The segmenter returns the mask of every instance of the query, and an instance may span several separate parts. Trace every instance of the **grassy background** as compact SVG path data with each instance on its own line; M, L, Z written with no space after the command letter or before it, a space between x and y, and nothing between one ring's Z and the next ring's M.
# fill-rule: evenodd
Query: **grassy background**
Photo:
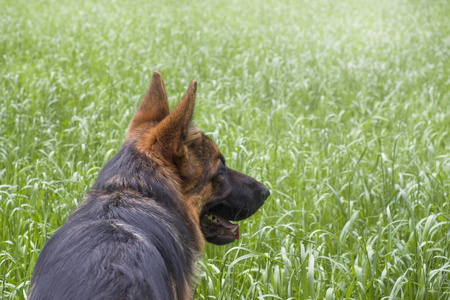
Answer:
M231 166L260 180L270 187L272 195L258 214L241 224L242 238L236 243L223 247L209 245L200 266L200 272L195 299L449 299L450 290L450 2L401 0L289 1L112 1L0 0L0 299L21 299L27 294L34 263L45 242L82 200L102 166L117 152L125 135L128 123L144 94L154 70L162 72L172 108L178 102L192 78L199 82L195 122L216 141Z

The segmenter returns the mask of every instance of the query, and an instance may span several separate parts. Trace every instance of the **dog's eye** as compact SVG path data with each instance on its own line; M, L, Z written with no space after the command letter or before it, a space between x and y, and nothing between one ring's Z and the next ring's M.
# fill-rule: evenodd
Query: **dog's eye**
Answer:
M214 175L213 175L211 179L213 181L215 180L225 173L227 170L227 167L223 162L219 167Z

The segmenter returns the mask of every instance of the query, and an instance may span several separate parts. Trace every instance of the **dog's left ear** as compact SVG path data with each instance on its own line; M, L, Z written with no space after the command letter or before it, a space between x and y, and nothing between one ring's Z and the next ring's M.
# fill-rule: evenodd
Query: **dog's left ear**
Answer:
M168 161L175 164L181 169L183 164L188 163L187 144L191 142L192 138L190 135L194 134L198 131L190 124L192 119L194 108L197 84L195 80L191 82L191 83L184 97L168 116L165 118L154 128L145 133L145 137L138 141L138 147L145 151L156 151Z
M144 98L130 124L128 130L128 136L133 136L137 132L148 125L152 125L158 123L164 119L169 113L169 106L166 93L164 86L162 75L158 72L154 72L151 81L149 88Z

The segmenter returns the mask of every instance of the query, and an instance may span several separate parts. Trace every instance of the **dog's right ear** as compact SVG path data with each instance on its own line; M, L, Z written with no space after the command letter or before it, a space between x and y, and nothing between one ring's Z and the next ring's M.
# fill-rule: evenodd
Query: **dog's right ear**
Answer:
M154 72L151 81L150 86L144 98L130 124L128 130L128 137L133 136L139 129L147 127L144 125L155 125L160 122L168 115L170 111L166 93L163 81L162 76L159 72Z
M182 173L188 170L188 165L189 159L187 146L193 142L196 138L200 137L199 131L195 129L191 123L194 109L197 84L193 79L184 97L167 117L162 120L159 124L145 132L136 142L137 149L143 153L158 153L164 159L170 163L177 165L179 171Z

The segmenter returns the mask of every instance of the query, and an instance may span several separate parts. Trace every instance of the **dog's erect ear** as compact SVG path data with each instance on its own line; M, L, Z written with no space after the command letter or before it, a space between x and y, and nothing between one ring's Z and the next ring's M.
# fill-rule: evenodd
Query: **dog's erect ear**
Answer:
M169 115L169 106L161 74L157 72L154 72L151 81L150 86L146 94L144 99L140 105L135 115L132 120L128 129L128 135L132 135L137 130L143 126L149 124L159 123L161 121L167 116Z
M190 132L197 133L190 123L193 115L197 83L194 79L191 83L184 97L168 116L161 121L157 126L144 134L144 137L138 140L138 148L144 151L148 151L155 150L161 154L164 158L171 162L178 164L187 157L187 150L186 143L190 142L189 136Z

